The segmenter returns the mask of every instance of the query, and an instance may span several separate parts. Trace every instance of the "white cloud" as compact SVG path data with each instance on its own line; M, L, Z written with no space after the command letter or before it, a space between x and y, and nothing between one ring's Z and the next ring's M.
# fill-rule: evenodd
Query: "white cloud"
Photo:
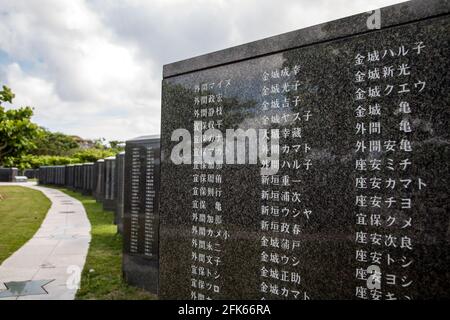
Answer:
M383 6L401 2L397 0L286 0L282 1L270 0L155 0L149 1L127 0L118 1L96 0L89 1L81 0L0 0L0 70L1 82L10 86L17 95L15 105L27 104L35 107L35 121L48 128L89 138L125 139L144 134L158 133L160 129L160 84L163 64L236 45ZM2 51L8 57L2 60Z

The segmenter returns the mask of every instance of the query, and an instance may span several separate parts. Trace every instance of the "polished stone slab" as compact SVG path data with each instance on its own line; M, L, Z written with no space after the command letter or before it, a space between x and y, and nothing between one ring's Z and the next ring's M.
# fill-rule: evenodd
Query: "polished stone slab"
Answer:
M387 299L448 299L450 292L450 264L448 200L448 182L449 134L448 117L450 56L448 48L449 2L445 1L413 1L381 9L381 29L367 29L367 13L165 66L162 101L161 146L160 247L160 299ZM249 144L264 151L266 134L269 141L278 137L280 147L273 150L280 158L270 163L260 157L255 164L175 164L172 157L182 141L191 142L182 153L192 160L208 153L215 146L209 142L218 142L214 153L219 159L227 150L221 142L225 141L227 129L263 133L262 138L243 137L250 142L237 155L249 157ZM262 174L261 168L267 165L279 165L276 175ZM211 136L204 136L206 129L216 129ZM234 150L236 141L232 139L230 149Z
M104 187L104 195L103 206L104 210L115 211L116 207L116 194L115 190L116 184L116 157L109 157L104 159L105 168L104 171L105 176L104 181L105 186Z
M115 190L116 205L115 212L115 217L114 222L117 226L118 232L119 234L123 234L123 226L124 204L124 190L125 168L125 152L122 152L116 155L116 168L115 166L116 171Z
M14 182L15 180L15 178L19 173L17 168L1 168L0 166L0 182Z
M159 185L160 163L160 141L159 136L145 136L127 141L125 149L124 176L123 248L123 269L124 279L130 284L147 290L153 293L158 294L159 246Z

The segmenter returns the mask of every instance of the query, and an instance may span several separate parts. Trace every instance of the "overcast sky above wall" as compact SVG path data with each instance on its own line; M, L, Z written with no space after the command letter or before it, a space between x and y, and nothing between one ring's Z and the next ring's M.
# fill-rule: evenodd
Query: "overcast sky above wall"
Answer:
M404 0L122 0L0 0L0 82L12 88L16 95L13 107L28 105L35 107L34 121L49 129L88 138L100 138L124 140L140 135L160 133L160 106L162 65L184 59L354 14L397 3Z

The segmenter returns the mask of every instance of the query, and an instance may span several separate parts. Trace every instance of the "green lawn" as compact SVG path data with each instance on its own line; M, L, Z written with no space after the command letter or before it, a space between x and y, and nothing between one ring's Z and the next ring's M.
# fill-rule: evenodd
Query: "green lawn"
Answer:
M50 201L44 194L39 191L33 190L29 188L16 186L0 186L0 264L8 257L28 241L37 232L51 205Z
M78 290L76 298L80 300L93 299L108 300L112 299L129 300L145 300L156 299L156 296L126 284L122 279L122 236L117 233L117 228L113 223L113 213L108 211L103 211L102 205L98 203L91 197L82 195L67 189L58 189L75 198L82 202L88 215L92 228L91 232L92 238L86 263L82 274L80 290Z

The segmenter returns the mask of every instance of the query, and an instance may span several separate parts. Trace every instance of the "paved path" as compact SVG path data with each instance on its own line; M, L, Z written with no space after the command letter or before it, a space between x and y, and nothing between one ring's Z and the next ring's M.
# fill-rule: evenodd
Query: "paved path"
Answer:
M33 183L0 183L0 185L20 185L41 191L51 200L52 204L40 228L33 237L17 251L0 265L0 299L17 300L71 300L75 298L77 281L84 266L89 246L91 226L83 206L79 201L58 190L37 186Z

